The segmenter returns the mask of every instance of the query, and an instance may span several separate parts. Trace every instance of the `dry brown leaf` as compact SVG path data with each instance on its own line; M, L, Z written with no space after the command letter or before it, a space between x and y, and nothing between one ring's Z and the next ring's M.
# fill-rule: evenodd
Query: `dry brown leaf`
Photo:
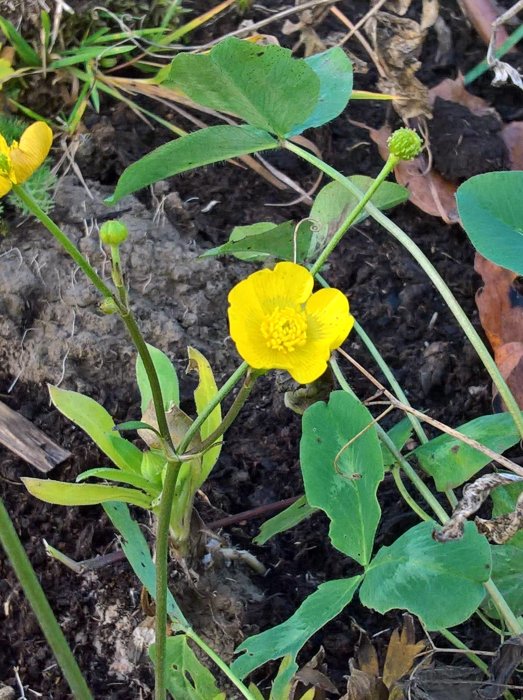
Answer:
M354 667L352 660L350 663L350 675L347 685L347 693L341 697L341 700L388 700L389 696L388 690L379 677L369 674Z
M427 647L425 641L415 642L415 632L413 620L409 614L404 615L404 624L402 630L395 629L391 636L387 650L383 673L383 682L390 691L395 684L411 671L417 656L425 651Z
M422 156L410 161L402 161L395 167L394 172L397 182L409 189L411 202L421 210L431 215L440 217L447 223L456 223L459 219L455 199L456 186L448 182L434 170L425 173L426 165ZM378 130L370 129L369 132L372 139L378 146L382 158L386 160L388 156L387 140L391 133L389 127L383 127Z
M496 363L516 398L519 406L523 409L523 292L517 284L517 276L514 272L498 266L476 253L475 262L475 269L483 279L483 286L476 294L476 304L478 308L481 324L494 351Z
M299 684L306 686L310 686L316 690L314 696L315 700L319 700L325 697L325 691L337 695L339 694L336 687L330 679L325 675L327 668L324 662L325 652L323 647L320 647L319 651L294 675L294 686L291 695L291 700L302 696L296 695L296 690Z
M463 11L466 15L484 43L488 46L492 31L492 24L497 18L500 13L499 9L492 0L460 0L460 5ZM506 31L502 26L498 30L496 38L496 49L509 37Z
M511 166L511 170L523 170L523 121L518 121L516 122L512 122L503 127L501 131L501 135L508 149Z
M485 700L496 700L502 696L514 672L523 659L523 633L504 642L498 650L497 654L490 666L490 680L479 689L478 696Z
M486 114L495 112L495 110L483 99L467 91L464 84L464 77L460 73L456 79L452 79L448 78L443 80L437 85L430 89L429 94L429 100L432 107L437 97L460 104L468 108L472 112L478 116L482 116Z

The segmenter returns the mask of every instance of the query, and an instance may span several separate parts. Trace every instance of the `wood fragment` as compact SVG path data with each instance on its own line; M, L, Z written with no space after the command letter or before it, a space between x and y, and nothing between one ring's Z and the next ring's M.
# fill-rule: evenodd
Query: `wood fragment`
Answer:
M55 443L46 435L23 416L0 402L0 443L40 471L46 473L70 457L71 453Z

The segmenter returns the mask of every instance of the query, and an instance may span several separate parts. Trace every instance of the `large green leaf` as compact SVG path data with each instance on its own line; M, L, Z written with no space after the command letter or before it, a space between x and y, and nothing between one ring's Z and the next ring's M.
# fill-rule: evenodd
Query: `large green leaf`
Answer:
M168 356L160 350L151 345L147 344L150 355L157 374L161 389L164 407L167 412L174 405L179 405L179 384L176 370ZM143 415L152 399L152 392L150 386L148 377L141 357L138 354L136 362L136 375L141 397L141 409Z
M199 104L236 115L252 126L284 137L309 117L317 105L320 91L320 80L313 69L304 60L293 58L290 50L274 45L257 45L230 37L219 43L208 54L197 54L179 53L172 61L170 79L173 85Z
M126 484L142 490L156 499L160 494L161 489L141 476L128 472L117 469L99 467L87 470L76 477L76 482L79 483L93 477Z
M317 509L310 507L304 495L280 513L266 521L262 525L259 533L253 540L256 544L263 545L270 539L277 534L287 531L312 515Z
M416 448L411 454L417 458L422 468L433 477L438 490L442 492L459 486L467 481L491 461L491 457L447 434L443 434ZM497 452L501 453L518 442L520 437L511 414L501 413L477 418L457 428L458 432Z
M443 543L435 541L432 536L436 523L424 522L412 528L395 541L390 547L382 547L369 565L360 592L360 599L363 605L383 613L395 608L405 609L419 617L429 630L451 627L468 619L481 603L485 594L483 583L489 579L491 568L490 546L484 537L478 534L474 524L467 522L463 539Z
M181 633L166 639L166 675L167 687L173 698L187 700L225 700L225 694L220 691L212 674L199 660L189 645L186 634ZM150 657L156 664L156 649L154 643L149 648Z
M84 430L98 446L120 469L140 474L142 455L141 451L134 445L113 431L115 424L111 416L102 406L92 399L80 393L61 389L57 387L49 386L50 395L52 402L60 412Z
M131 518L128 507L123 503L108 502L102 506L115 527L122 534L121 546L135 574L154 600L156 595L156 579L155 566L152 560L149 547L137 522ZM168 589L167 594L167 612L174 624L175 629L182 630L187 630L191 627Z
M304 221L298 227L291 220L280 224L261 222L246 226L237 226L232 230L228 242L217 247L206 251L201 257L208 257L229 254L242 260L257 261L273 257L283 260L295 261L299 263L305 260L311 243L312 234L310 221Z
M274 627L247 639L235 651L244 653L231 665L232 671L242 678L257 668L270 660L281 658L289 654L293 660L283 674L279 674L273 689L275 693L287 684L298 668L295 658L302 647L312 635L344 609L351 601L362 577L356 576L348 579L332 580L320 585L317 590L308 597L288 620Z
M297 135L309 128L318 127L330 121L339 115L345 108L351 96L353 81L352 65L345 52L341 47L334 47L326 51L304 59L305 63L313 69L320 81L320 89L319 98L313 113L304 121L293 128L290 135Z
M308 257L313 257L315 253L324 246L359 202L359 198L341 184L333 181L324 186L316 196L309 216L315 225L315 231ZM405 202L409 196L408 189L392 182L384 181L371 199L371 203L380 209L384 210ZM375 180L369 177L361 175L354 175L349 178L364 194ZM360 222L369 215L364 210L354 224Z
M265 131L244 125L240 126L221 125L206 128L183 136L161 146L126 168L120 177L113 195L106 200L106 204L114 204L123 197L158 181L195 168L250 153L278 147L278 142Z
M331 520L329 535L334 546L363 565L367 564L370 559L376 530L381 513L376 494L378 486L384 475L383 456L371 414L355 396L343 391L331 392L328 404L319 401L304 412L302 423L302 436L300 444L300 457L307 501L311 507L321 508Z
M22 480L29 493L35 497L46 502L59 505L72 506L93 505L111 501L129 503L147 509L151 509L151 497L138 490L114 486L95 484L73 484L60 481L23 477Z
M509 171L505 172L492 172L474 176L461 185L457 191L456 198L462 225L475 248L487 259L518 274L523 276L523 171Z
M516 616L523 615L523 587L522 583L523 569L523 557L521 548L508 543L503 545L491 545L492 557L492 579L513 612ZM500 620L500 616L491 598L487 598L482 607L489 616Z

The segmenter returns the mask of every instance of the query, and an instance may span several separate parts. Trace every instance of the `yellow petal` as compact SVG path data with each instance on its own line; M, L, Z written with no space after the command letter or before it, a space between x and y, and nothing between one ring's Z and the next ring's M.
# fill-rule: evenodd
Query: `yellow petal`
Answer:
M330 355L330 350L327 343L319 341L310 340L304 346L297 348L294 352L290 353L286 356L287 360L286 366L281 366L280 369L285 369L295 380L301 384L307 384L316 380L325 372Z
M314 281L312 276L306 268L290 262L283 262L277 264L273 270L266 269L257 272L250 276L253 292L256 296L265 313L270 313L277 307L290 307L304 304L312 292Z
M0 155L10 156L9 155L9 147L3 135L0 134Z
M329 288L320 290L311 296L306 304L306 312L309 318L309 326L308 335L312 340L326 342L330 352L342 344L347 337L354 324L354 319L349 310L349 302L343 293L336 289Z
M25 130L20 139L18 147L12 148L9 154L12 164L15 178L17 183L23 183L40 167L47 156L51 147L53 138L52 131L45 122L39 121L31 125Z
M11 180L6 176L1 174L0 174L0 197L4 196L11 190L12 186Z

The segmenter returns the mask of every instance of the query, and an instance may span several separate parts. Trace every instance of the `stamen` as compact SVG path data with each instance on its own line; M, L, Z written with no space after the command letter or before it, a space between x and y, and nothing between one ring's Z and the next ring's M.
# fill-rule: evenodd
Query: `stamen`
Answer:
M291 307L278 308L278 306L271 314L266 316L262 323L261 330L269 348L286 353L293 352L295 348L305 344L307 337L307 320L304 312Z

